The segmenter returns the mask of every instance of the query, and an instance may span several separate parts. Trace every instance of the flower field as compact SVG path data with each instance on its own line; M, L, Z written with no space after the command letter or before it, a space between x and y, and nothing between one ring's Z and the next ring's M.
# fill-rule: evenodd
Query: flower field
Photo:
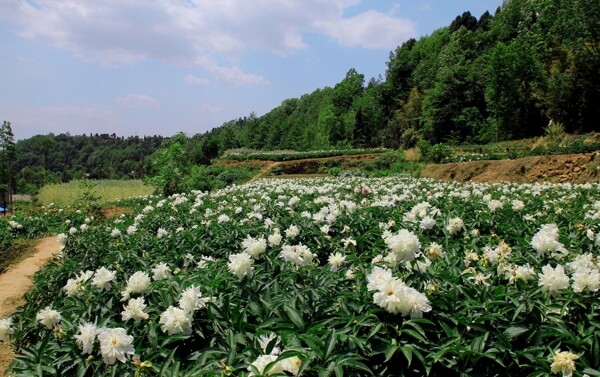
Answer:
M343 376L493 376L600 375L600 260L600 194L598 185L502 184L461 184L397 177L381 179L352 178L299 180L262 180L209 193L205 192L135 199L136 212L102 224L86 217L71 221L61 238L64 244L61 259L38 274L25 306L10 318L0 319L0 340L14 342L23 355L11 365L15 376L255 376L264 375Z

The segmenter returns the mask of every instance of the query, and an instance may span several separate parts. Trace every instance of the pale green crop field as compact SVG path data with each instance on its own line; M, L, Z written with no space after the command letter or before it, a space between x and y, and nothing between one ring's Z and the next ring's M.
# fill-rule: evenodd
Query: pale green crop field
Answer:
M133 197L149 195L153 193L154 187L145 184L140 180L100 180L92 182L97 184L93 190L96 195L100 196L99 203L107 203L122 199ZM68 183L54 184L42 187L38 195L39 204L46 205L53 203L60 206L70 206L75 205L79 202L84 191L80 186L80 181L73 181Z

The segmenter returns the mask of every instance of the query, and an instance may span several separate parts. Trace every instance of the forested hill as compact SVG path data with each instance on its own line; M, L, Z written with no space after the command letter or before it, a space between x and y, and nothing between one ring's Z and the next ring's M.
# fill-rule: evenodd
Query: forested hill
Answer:
M128 178L141 178L145 172L145 159L159 148L164 138L160 136L142 137L134 136L126 138L118 137L114 134L75 135L63 134L55 135L51 134L35 136L31 138L18 141L15 146L16 151L12 169L16 173L15 182L19 193L35 192L37 188L46 183L58 182L84 178L97 179L111 178L115 179Z
M299 98L287 99L267 114L259 117L252 114L214 129L201 141L220 146L219 150L241 147L264 149L290 149L305 150L350 145L357 147L383 146L387 147L412 146L420 137L432 142L481 143L540 135L551 120L563 123L567 132L585 132L599 129L600 105L600 1L544 0L507 0L493 15L486 13L477 18L468 11L457 17L450 24L421 39L407 41L390 54L385 76L365 82L365 76L351 68L343 80L333 87L318 89Z

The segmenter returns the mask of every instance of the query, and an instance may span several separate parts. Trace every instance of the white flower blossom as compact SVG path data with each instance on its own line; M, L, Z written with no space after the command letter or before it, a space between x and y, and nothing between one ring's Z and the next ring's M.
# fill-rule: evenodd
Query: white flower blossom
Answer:
M267 242L264 238L260 238L256 239L248 236L242 241L242 247L243 251L250 255L255 259L259 259L265 251L267 246Z
M133 344L133 337L127 334L126 330L122 328L102 328L98 330L97 338L99 340L101 352L104 362L108 365L113 365L118 360L123 363L126 363L128 355L134 355L135 351Z
M61 314L57 311L50 308L51 307L46 307L38 312L36 316L36 320L38 321L48 329L52 329L60 322L62 318Z
M170 267L165 263L161 262L152 269L153 275L153 280L157 281L160 280L164 280L168 279L172 276Z
M79 334L73 336L77 344L81 349L84 354L91 354L93 351L93 346L95 342L97 331L96 325L91 323L87 323L78 325Z
M244 252L240 252L242 253L234 254L229 256L228 270L237 276L241 280L246 276L251 276L253 273L253 265L254 261L250 255Z
M539 283L538 285L542 287L541 291L550 293L553 297L557 295L559 291L563 290L569 287L569 278L565 273L562 265L558 265L553 269L549 264L541 268L543 272L538 274L539 279Z
M182 309L171 306L161 314L159 322L161 325L161 330L169 335L180 334L189 335L192 333L191 322L191 316Z
M11 317L6 319L0 319L0 341L9 341L10 336L15 333L13 328L12 330L12 321Z
M141 271L137 271L128 279L127 284L125 289L122 293L122 301L128 300L130 298L130 294L145 294L149 293L151 281L149 275Z
M134 299L130 299L127 305L124 305L124 309L121 314L123 321L127 321L132 318L135 322L139 322L141 320L147 320L149 317L149 315L143 311L147 306L145 303L144 297L139 297Z
M115 271L111 271L104 267L102 267L95 271L94 276L91 282L91 284L101 290L109 290L111 287L111 282L115 279L116 273Z
M345 264L346 256L342 254L339 252L336 253L332 254L331 253L328 259L328 262L332 271L337 271L344 262Z

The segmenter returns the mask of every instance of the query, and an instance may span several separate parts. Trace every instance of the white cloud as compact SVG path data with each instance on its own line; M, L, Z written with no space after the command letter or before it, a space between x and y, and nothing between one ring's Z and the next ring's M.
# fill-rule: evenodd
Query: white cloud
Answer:
M398 18L378 12L374 10L370 10L350 18L333 20L319 23L318 26L330 36L343 45L348 46L358 46L377 49L384 48L392 49L417 33L413 21Z
M120 106L130 108L156 108L160 106L160 102L156 99L152 97L147 95L135 94L129 94L126 96L117 98L117 102Z
M301 1L245 0L102 0L57 1L53 0L22 1L18 0L3 0L0 4L0 18L16 23L20 35L26 38L72 51L78 58L110 65L128 64L140 60L156 60L170 64L190 66L200 57L208 56L215 60L232 59L247 49L266 50L286 55L307 47L303 33L325 33L343 45L371 48L392 48L415 34L412 22L374 11L369 11L344 19L345 10L360 3L360 0L305 0ZM239 66L213 68L211 72L227 82L261 84L267 80L251 73L245 73Z
M186 84L190 85L194 85L201 86L208 85L211 81L205 78L198 77L192 74L190 74L186 76L183 79Z
M219 65L211 58L207 56L197 58L196 63L215 75L219 81L223 82L230 85L264 84L269 84L268 80L263 77L254 74L242 72L238 67L224 67Z

